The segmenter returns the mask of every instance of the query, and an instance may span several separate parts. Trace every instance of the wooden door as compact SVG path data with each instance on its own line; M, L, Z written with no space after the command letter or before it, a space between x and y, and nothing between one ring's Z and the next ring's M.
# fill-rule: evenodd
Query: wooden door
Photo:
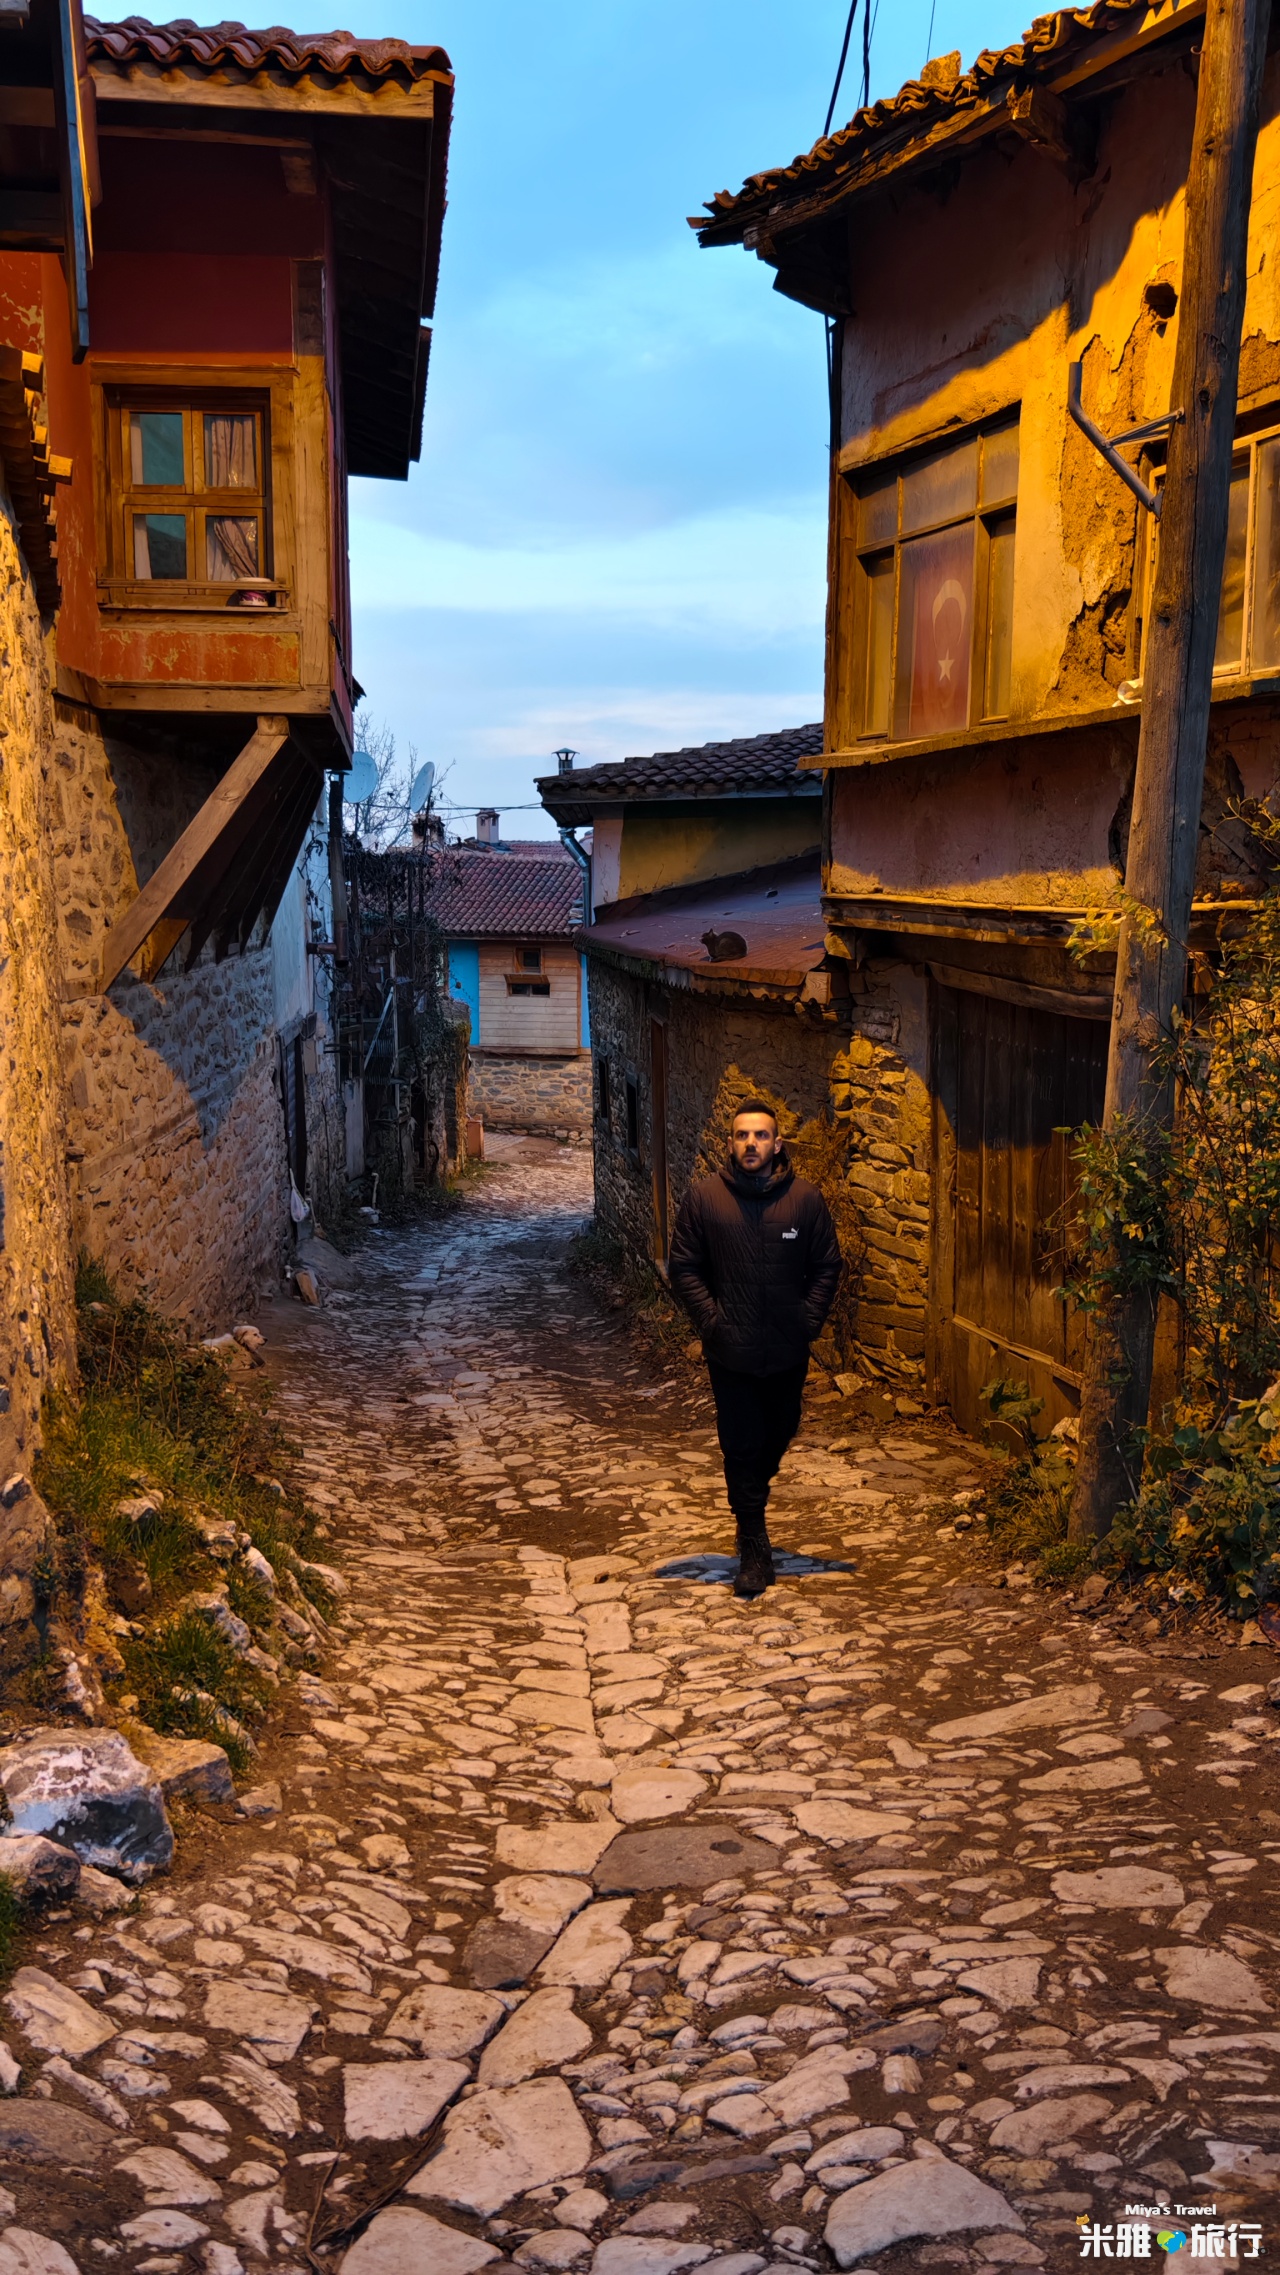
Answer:
M1102 1119L1109 1029L1105 1022L1064 1016L966 991L938 988L936 1021L941 1235L936 1252L939 1385L963 1429L973 1430L990 1417L979 1391L997 1375L1026 1382L1044 1404L1037 1426L1042 1431L1078 1408L1083 1349L1082 1321L1056 1292L1062 1284L1076 1182L1070 1131Z
M669 1252L669 1192L667 1126L667 1033L664 1021L652 1017L650 1024L651 1060L651 1159L652 1167L655 1257L665 1270Z

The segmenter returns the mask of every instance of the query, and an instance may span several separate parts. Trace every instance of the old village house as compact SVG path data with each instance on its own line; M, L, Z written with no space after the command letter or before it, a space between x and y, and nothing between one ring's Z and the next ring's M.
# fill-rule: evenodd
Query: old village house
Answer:
M1161 481L1183 252L1184 196L1204 0L1109 0L1039 19L1024 41L961 72L953 56L795 161L714 199L695 223L704 246L744 245L775 271L776 288L828 316L834 358L824 888L829 954L855 974L854 1035L833 1069L833 1105L856 1129L872 1210L913 1189L929 1195L927 1241L880 1236L885 1269L872 1293L904 1364L923 1360L931 1389L972 1426L981 1385L999 1371L1024 1377L1045 1400L1045 1423L1076 1406L1080 1328L1057 1296L1071 1175L1067 1126L1098 1117L1104 1086L1113 959L1069 952L1071 937L1121 895L1142 689L1143 627L1155 525L1070 415L1074 366L1086 414L1110 436L1146 427L1126 454L1152 487ZM1275 788L1280 608L1280 295L1272 244L1280 181L1280 61L1272 37L1255 174L1235 468L1192 946L1211 950L1259 882L1235 803Z
M785 1097L801 1116L812 1116L827 1104L832 1057L846 1016L847 976L825 972L819 865L821 818L819 776L803 768L822 751L822 727L813 725L569 771L538 782L543 803L566 835L589 826L591 924L580 934L589 976L594 1081L593 1130L597 1219L636 1255L664 1269L676 1210L698 1159L699 1144L732 1067Z
M40 1512L26 1482L42 1392L70 1363L72 1266L79 1247L201 1329L277 1278L289 1226L289 1176L344 1177L344 1131L329 1042L328 903L324 778L349 764L353 700L345 522L349 473L402 479L418 453L442 215L452 75L440 49L219 27L82 24L75 0L14 0L0 53L0 554L5 672L0 698L0 1009L7 1046L0 1074L0 1447L2 1616L20 1615Z

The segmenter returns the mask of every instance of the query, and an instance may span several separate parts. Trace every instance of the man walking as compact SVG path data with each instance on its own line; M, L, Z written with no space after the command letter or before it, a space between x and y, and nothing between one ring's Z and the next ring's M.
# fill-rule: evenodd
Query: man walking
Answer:
M834 1222L819 1189L794 1174L772 1108L753 1100L734 1116L729 1159L718 1175L692 1184L681 1206L670 1251L669 1280L702 1339L715 1402L728 1499L737 1523L739 1568L734 1590L741 1597L758 1597L775 1579L765 1517L771 1482L799 1425L810 1346L822 1329L838 1285L841 1261Z

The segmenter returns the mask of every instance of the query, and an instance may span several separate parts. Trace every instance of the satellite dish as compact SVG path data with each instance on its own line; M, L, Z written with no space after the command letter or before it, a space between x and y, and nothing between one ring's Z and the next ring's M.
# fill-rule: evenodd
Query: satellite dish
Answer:
M428 805L432 792L434 780L434 762L426 762L419 769L413 780L410 792L410 807L413 812L419 812Z
M376 762L368 752L358 751L354 755L352 767L343 775L343 794L345 803L360 804L374 794L378 786L378 770Z

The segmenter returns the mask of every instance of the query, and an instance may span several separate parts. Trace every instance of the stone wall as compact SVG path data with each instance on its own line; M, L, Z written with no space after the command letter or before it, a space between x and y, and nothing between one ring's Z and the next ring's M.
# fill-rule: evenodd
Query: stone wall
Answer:
M592 1126L592 1063L590 1053L578 1051L562 1056L527 1055L472 1048L468 1080L469 1111L491 1129L584 1133Z
M894 1381L917 1383L923 1376L930 1245L931 1116L927 1086L927 983L902 965L873 965L852 979L862 990L841 1007L839 1020L797 1016L790 1003L752 1003L658 987L589 956L590 1015L595 1059L609 1061L609 1122L595 1114L593 1136L597 1217L636 1256L651 1262L654 1254L651 1117L650 1022L655 1014L667 1020L668 1166L672 1221L693 1170L698 1147L726 1070L734 1064L788 1101L802 1120L828 1111L852 1132L850 1176L868 1249L855 1322L868 1367ZM639 1157L627 1152L627 1079L636 1084L639 1107Z
M38 1441L40 1403L48 1386L68 1379L74 1364L73 1267L60 1052L59 988L50 845L53 718L45 640L5 499L0 494L0 1036L0 1481L0 1657L6 1661L34 1606L30 1575L45 1529L45 1511L26 1483Z
M74 1238L127 1289L144 1289L160 1308L202 1331L251 1306L260 1288L278 1279L287 1241L287 1179L271 952L264 946L216 964L209 948L189 974L174 957L149 986L124 973L105 997L96 992L99 955L107 926L153 871L212 790L217 771L194 762L180 746L145 750L101 734L89 714L60 703L56 766L59 794L53 845L65 979L64 1056L74 1173Z
M654 1253L651 1121L650 1020L656 1014L666 1019L668 1100L667 1125L668 1174L672 1222L693 1170L699 1141L727 1068L735 1063L784 1096L804 1119L827 1106L834 1029L798 1018L789 1004L746 1002L682 990L662 990L589 955L590 1017L594 1059L609 1061L610 1116L607 1126L597 1113L593 1132L597 1213L601 1224L617 1234L635 1255L651 1260ZM627 1152L626 1089L628 1077L637 1084L641 1143L638 1160Z
M924 1375L931 1238L932 1116L927 1082L928 1056L927 982L905 966L872 964L861 975L868 992L853 999L853 1031L831 1060L831 1101L834 1117L855 1134L848 1179L858 1195L867 1256L857 1309L857 1340L870 1363L892 1379L920 1382Z

